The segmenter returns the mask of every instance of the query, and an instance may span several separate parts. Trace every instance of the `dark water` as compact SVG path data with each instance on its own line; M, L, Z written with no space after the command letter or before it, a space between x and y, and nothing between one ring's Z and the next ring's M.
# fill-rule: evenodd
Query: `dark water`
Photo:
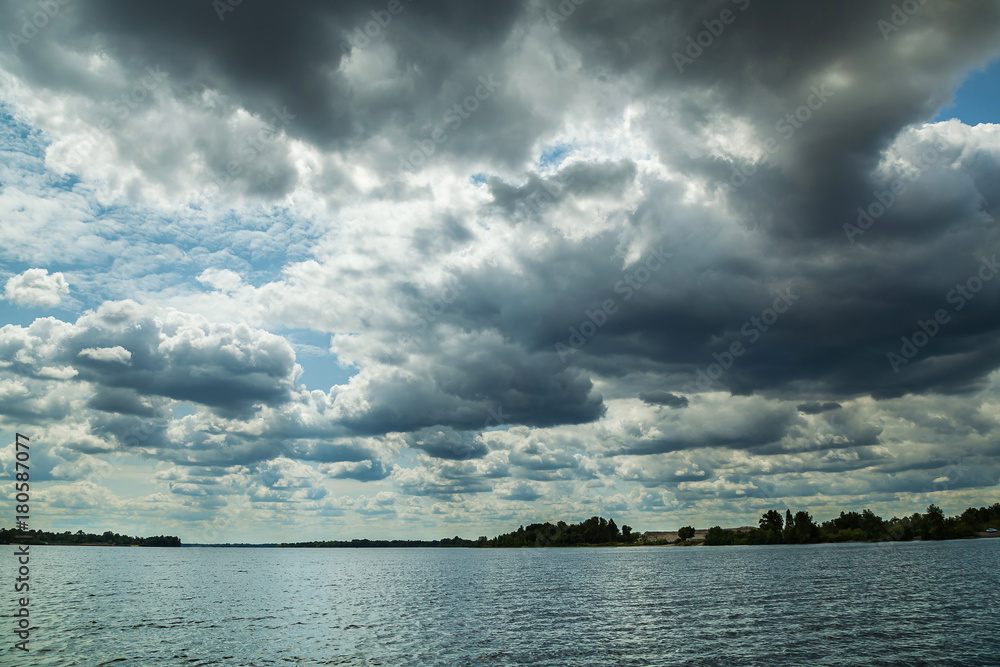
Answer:
M277 665L1000 665L1000 539L943 542L760 547L509 550L420 549L374 550L176 549L31 547L31 653L13 650L13 592L6 594L0 665ZM15 566L12 547L0 547L1 586L12 592Z

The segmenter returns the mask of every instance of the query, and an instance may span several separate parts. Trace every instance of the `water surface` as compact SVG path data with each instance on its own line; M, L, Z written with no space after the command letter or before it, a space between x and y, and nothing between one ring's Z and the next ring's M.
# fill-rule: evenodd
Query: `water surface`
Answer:
M1000 665L1000 539L939 542L753 547L480 550L472 549L272 549L31 547L31 652L14 651L13 620L6 618L0 664L27 665L720 665ZM0 571L9 583L15 578L14 547L0 547ZM8 593L7 615L14 609L14 593Z

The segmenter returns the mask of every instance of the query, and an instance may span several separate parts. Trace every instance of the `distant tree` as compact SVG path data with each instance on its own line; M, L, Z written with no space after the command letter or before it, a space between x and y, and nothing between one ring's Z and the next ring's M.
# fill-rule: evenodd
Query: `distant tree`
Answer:
M759 522L760 529L765 530L769 529L774 530L781 531L783 523L780 513L772 509L763 514Z
M786 543L791 544L796 543L795 522L790 509L786 509L784 528L782 532L783 540Z
M947 538L945 517L943 512L938 506L931 504L923 518L923 524L921 528L921 538L927 540L936 540Z
M705 539L704 544L708 546L718 546L729 545L733 543L733 535L728 531L723 530L720 526L714 526L709 529Z
M681 540L688 540L694 537L695 533L695 529L690 526L681 527L678 531L678 538Z
M793 522L793 539L794 543L803 544L817 541L819 537L819 528L814 522L811 516L806 511L800 511L795 514Z
M531 547L570 546L584 544L602 544L634 541L638 537L629 526L626 531L620 532L614 521L595 516L579 524L568 524L562 520L555 524L547 522L543 524L538 523L519 527L517 531L500 535L491 539L480 539L479 543L468 542L468 546L501 547L508 548Z
M864 534L866 539L873 540L878 539L885 531L885 523L883 519L868 509L863 509L860 527Z
M134 537L126 535L121 535L107 531L102 535L86 533L78 530L75 534L68 531L57 533L33 530L29 531L16 531L5 531L0 528L0 544L8 544L12 538L31 544L64 545L74 545L90 543L95 544L104 544L114 546L127 546L131 544L142 546L182 546L179 538L175 536L166 536L162 535L148 538Z

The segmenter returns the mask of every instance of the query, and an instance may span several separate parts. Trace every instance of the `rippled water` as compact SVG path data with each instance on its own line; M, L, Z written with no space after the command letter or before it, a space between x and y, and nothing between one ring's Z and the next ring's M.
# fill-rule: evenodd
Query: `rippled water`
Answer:
M426 549L362 550L206 549L31 547L31 652L14 651L13 621L5 617L0 663L16 665L600 665L1000 665L1000 540L761 547L506 550ZM9 583L15 578L13 547L0 547L0 571Z

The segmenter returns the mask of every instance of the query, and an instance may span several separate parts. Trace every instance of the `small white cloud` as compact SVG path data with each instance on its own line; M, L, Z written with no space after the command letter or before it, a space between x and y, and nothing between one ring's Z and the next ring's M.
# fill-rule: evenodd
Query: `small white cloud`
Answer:
M69 293L69 284L61 272L57 272L50 275L46 269L40 268L32 268L19 275L13 276L6 282L5 291L5 298L19 305L47 307L53 307L59 304L63 296Z
M62 380L66 380L75 377L78 373L78 371L70 366L45 366L40 369L37 374L40 377Z
M198 277L198 281L223 292L230 292L235 290L242 286L242 280L240 276L233 271L226 269L214 269L210 268L203 271Z
M132 356L130 351L120 346L97 348L86 348L80 351L78 356L85 357L96 361L115 362L130 366L131 356Z

